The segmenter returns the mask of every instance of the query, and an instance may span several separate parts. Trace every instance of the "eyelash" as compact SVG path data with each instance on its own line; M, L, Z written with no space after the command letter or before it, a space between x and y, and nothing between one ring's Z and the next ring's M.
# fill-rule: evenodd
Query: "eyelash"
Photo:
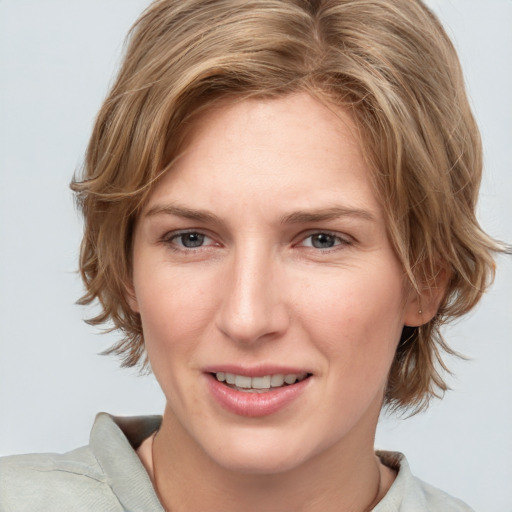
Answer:
M196 230L188 230L186 231L182 231L166 233L162 238L161 241L165 244L172 250L178 252L188 252L201 249L205 250L204 249L209 246L186 247L180 243L180 245L176 244L176 240L178 240L183 237L187 235L198 235L205 238L212 239L208 235L200 231ZM212 245L218 245L217 243Z
M348 235L342 236L339 234L328 231L316 231L309 234L305 237L301 239L302 245L306 240L323 235L330 237L336 242L332 247L322 248L315 247L312 245L302 246L307 248L315 249L321 252L326 253L334 251L339 248L352 245L353 241Z
M326 231L309 232L306 236L302 235L300 241L293 246L303 247L321 253L328 253L339 250L341 248L353 245L354 241L349 235L342 236L334 232ZM211 247L219 246L221 244L215 243L208 245L199 245L195 247L187 247L182 244L177 244L176 241L180 239L183 243L183 237L187 235L197 235L205 239L210 239L213 241L212 237L199 230L187 230L167 233L162 237L161 241L171 249L176 252L189 253L201 250L206 250ZM322 235L333 238L334 246L323 248L313 246L313 237ZM304 242L311 239L311 244L304 245Z

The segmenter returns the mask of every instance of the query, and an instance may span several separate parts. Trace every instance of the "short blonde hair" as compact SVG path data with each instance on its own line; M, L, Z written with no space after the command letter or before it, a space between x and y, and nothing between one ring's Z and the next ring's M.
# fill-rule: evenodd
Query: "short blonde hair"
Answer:
M121 355L124 367L147 363L140 316L129 308L125 286L131 280L131 252L134 223L150 192L177 155L191 117L224 98L274 97L306 90L336 107L349 109L357 121L373 173L373 184L387 217L389 237L409 279L418 291L433 284L441 267L451 276L435 319L417 328L405 327L390 372L385 402L389 407L421 409L433 395L440 395L448 388L439 370L444 367L441 352L453 353L440 335L440 325L471 310L494 276L493 254L506 249L483 232L474 216L483 163L479 135L468 101L458 58L451 42L435 15L420 0L156 0L134 25L119 74L99 113L87 151L83 175L71 183L86 221L79 268L87 290L79 303L88 304L98 299L102 313L88 321L95 325L109 322L124 335L108 352Z

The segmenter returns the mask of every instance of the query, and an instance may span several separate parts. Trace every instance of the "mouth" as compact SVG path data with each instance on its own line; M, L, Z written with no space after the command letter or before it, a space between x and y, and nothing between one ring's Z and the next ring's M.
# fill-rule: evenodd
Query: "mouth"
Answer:
M208 389L214 401L224 409L238 416L253 417L262 417L275 414L297 402L311 387L313 373L306 372L299 368L286 368L272 365L249 368L226 365L228 366L209 368L204 372L207 377Z
M225 372L216 372L211 374L217 381L234 390L247 393L266 393L274 389L287 387L303 381L313 375L309 373L291 374L271 374L262 376L254 377Z

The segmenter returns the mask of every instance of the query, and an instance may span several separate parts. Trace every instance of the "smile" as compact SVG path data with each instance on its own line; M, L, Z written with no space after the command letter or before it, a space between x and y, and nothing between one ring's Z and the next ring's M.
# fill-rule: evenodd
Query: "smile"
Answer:
M313 374L296 369L274 368L245 369L238 372L236 367L226 368L209 368L205 373L207 388L214 401L224 409L238 416L253 417L260 417L275 414L299 400L299 397L314 385Z
M214 375L217 381L221 382L233 389L244 392L260 393L264 393L268 391L272 388L279 388L285 386L292 385L303 380L310 375L306 373L296 374L277 374L253 377L224 372L216 372Z

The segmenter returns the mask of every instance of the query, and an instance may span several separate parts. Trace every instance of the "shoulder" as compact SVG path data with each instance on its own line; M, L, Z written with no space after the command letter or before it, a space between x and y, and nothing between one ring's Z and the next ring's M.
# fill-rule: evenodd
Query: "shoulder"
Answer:
M123 511L113 493L100 466L88 447L83 447L64 454L36 454L12 456L0 458L0 512L21 512L39 510L49 510L53 512L109 511Z
M409 512L414 510L416 512L475 512L468 505L459 499L454 497L439 489L424 482L412 474L408 462L404 455L396 452L378 452L378 455L383 463L398 472L397 477L385 497L375 508L373 512Z
M121 512L125 510L138 510L163 512L149 477L135 451L142 441L158 429L162 417L156 416L125 418L112 416L101 412L96 418L90 434L89 445L64 454L42 454L20 455L0 458L0 512L32 512L36 511L65 512Z
M461 500L452 496L441 490L415 477L413 477L416 483L417 490L420 491L425 500L429 508L425 510L448 512L474 512L474 510Z

